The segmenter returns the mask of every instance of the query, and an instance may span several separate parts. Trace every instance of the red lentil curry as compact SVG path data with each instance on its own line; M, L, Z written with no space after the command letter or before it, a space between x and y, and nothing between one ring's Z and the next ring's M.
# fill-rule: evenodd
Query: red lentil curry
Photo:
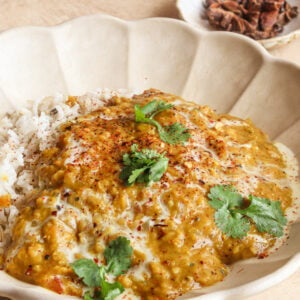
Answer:
M256 128L250 120L244 120L224 114L216 114L211 108L184 101L176 96L153 90L149 90L130 99L114 97L97 111L78 117L59 128L60 136L55 147L43 151L38 163L36 174L39 183L34 197L27 200L27 205L21 212L13 229L12 242L3 257L5 271L18 279L47 288L61 294L81 296L83 285L70 266L74 260L85 257L99 262L103 261L103 252L108 242L119 236L127 236L134 250L132 264L128 272L116 278L123 286L142 299L173 299L197 287L208 286L223 280L229 270L228 265L238 260L254 257L264 257L277 239L269 233L260 233L253 224L244 238L234 238L226 235L216 224L214 218L215 209L207 203L209 188L219 184L232 185L245 197L251 194L281 202L283 212L292 204L291 188L279 183L287 177L284 171L285 163L280 152L262 131ZM168 168L159 181L146 185L139 182L127 187L120 178L122 167L122 156L130 151L132 144L136 144L141 148L152 149L164 154L169 160ZM190 136L186 142L172 145L161 140L155 127L150 124L134 122L134 104L142 106L157 99L173 104L172 108L159 113L153 118L164 127L177 122L188 128ZM76 97L69 100L69 105L76 103Z

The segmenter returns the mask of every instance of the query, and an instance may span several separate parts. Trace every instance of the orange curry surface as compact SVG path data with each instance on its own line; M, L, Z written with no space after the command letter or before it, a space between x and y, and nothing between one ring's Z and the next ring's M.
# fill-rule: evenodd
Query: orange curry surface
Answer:
M114 97L97 111L78 117L59 128L60 136L55 146L42 152L36 172L38 184L32 197L26 201L26 205L22 210L13 229L12 243L4 254L3 261L6 272L21 280L48 288L58 293L82 296L82 284L68 264L79 258L86 257L102 261L104 249L108 242L120 235L128 237L134 250L133 264L127 273L116 279L142 299L173 299L197 287L211 285L223 280L228 273L230 263L238 260L256 256L264 256L275 243L275 238L268 234L258 232L254 226L246 237L241 239L228 238L214 223L214 210L208 203L207 193L211 187L217 184L232 184L245 196L251 194L281 201L284 210L291 205L291 190L277 183L287 175L283 171L285 164L280 153L264 133L255 127L250 120L243 120L228 115L216 114L211 108L184 101L179 97L154 90L149 90L131 99ZM136 184L126 188L119 177L122 166L122 155L129 152L133 142L141 148L153 149L169 158L169 166L161 180L150 185ZM189 128L191 138L184 144L170 145L160 140L155 127L134 121L134 104L144 105L153 100L162 100L174 104L173 108L158 114L155 119L165 126L178 122ZM1 202L8 203L9 198L0 198ZM70 105L75 103L77 98L71 98Z

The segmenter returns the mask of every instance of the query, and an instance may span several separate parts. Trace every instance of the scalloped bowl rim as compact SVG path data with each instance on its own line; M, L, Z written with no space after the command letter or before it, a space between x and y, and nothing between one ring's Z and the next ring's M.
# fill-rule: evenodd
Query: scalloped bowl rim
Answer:
M11 35L19 32L31 30L41 30L52 31L69 25L70 23L81 22L87 19L94 18L100 18L110 20L129 27L133 24L152 21L157 22L161 22L174 23L187 29L187 28L195 34L222 36L230 36L237 40L242 40L252 46L256 52L260 54L263 60L282 63L292 68L296 68L300 73L300 66L292 62L279 58L274 57L261 45L255 41L244 36L229 32L217 31L206 31L182 20L159 17L148 18L139 20L131 20L129 21L120 19L106 14L100 13L78 17L55 25L49 26L26 26L13 28L0 32L0 36ZM253 295L263 291L286 279L294 273L300 266L300 251L290 257L284 265L273 272L258 279L242 285L233 288L229 288L194 297L191 299L205 299L209 300L216 299L241 299L240 297ZM57 295L60 300L63 299L64 295L58 295L52 292L34 285L29 284L22 282L23 286L30 288L37 288L49 295ZM0 270L0 274L3 273L11 278L17 280L6 273ZM73 297L67 296L65 297L69 299L73 299ZM300 30L298 32L300 36Z
M133 24L145 22L150 21L148 20L154 21L174 23L180 26L187 28L197 34L201 33L203 35L218 35L223 36L227 35L237 39L243 40L247 43L251 44L252 47L256 48L256 51L261 54L263 59L268 60L280 62L290 66L296 68L300 71L300 66L293 62L280 58L275 57L270 54L261 44L259 44L254 40L242 35L231 32L219 31L207 31L202 28L198 28L184 20L170 18L158 17L154 17L137 20L125 20L109 15L102 13L98 13L89 15L77 17L73 19L65 21L55 25L47 26L22 26L9 29L4 31L0 31L0 37L5 35L14 34L15 32L31 30L55 30L66 26L70 23L76 22L80 22L83 20L96 17L102 17L100 18L111 20L125 25L129 27ZM300 36L300 29L296 31ZM275 37L269 40L277 39L279 37ZM178 3L181 0L177 0Z

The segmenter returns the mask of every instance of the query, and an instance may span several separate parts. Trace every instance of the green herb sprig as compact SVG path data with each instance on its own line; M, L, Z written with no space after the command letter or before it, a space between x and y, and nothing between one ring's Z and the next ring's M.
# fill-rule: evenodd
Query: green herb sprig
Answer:
M244 209L245 203L242 195L238 193L234 187L229 185L218 185L210 189L208 196L210 200L209 203L216 211L214 216L216 224L227 236L235 238L242 238L247 235L247 233L250 229L250 221L254 223L259 232L266 232L274 236L279 237L283 235L283 227L288 222L284 215L279 201L272 201L266 198L258 197L251 195L249 197L250 205Z
M130 186L136 182L141 183L145 183L148 185L152 183L160 180L166 170L167 170L169 159L163 155L165 154L160 154L154 150L146 149L138 150L138 145L134 143L131 147L131 153L127 153L123 155L123 161L124 167L120 173L120 177L124 182L126 186Z
M115 276L118 276L126 272L131 267L131 257L133 253L133 249L130 245L130 241L124 237L119 237L116 239L111 241L106 248L104 254L106 261L106 266L102 265L100 266L91 259L79 259L70 264L77 276L81 278L83 283L91 289L83 294L84 300L113 300L125 290L121 283L116 281L116 282L111 283L106 280L106 275L109 273Z
M147 123L152 125L156 127L158 131L161 140L167 143L172 144L183 143L187 141L191 136L187 128L182 125L182 124L177 122L169 126L161 126L160 123L153 119L155 115L161 112L169 109L173 107L173 105L161 100L154 100L142 107L136 104L135 107L135 121L139 123Z

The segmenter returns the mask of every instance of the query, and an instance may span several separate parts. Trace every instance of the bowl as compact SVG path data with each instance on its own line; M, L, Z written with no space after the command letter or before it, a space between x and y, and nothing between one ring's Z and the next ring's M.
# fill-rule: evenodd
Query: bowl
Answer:
M209 25L208 21L203 18L205 10L204 6L205 0L177 0L177 7L183 20L205 31L214 31L215 29ZM282 46L300 37L300 0L288 0L288 3L292 6L297 6L299 11L299 15L294 19L290 22L284 26L284 30L277 36L273 38L259 40L257 41L267 49L274 49L278 47Z
M200 104L207 104L223 113L229 113L244 118L250 118L272 138L284 143L294 151L299 159L300 155L300 142L299 138L300 122L300 68L293 64L282 60L272 58L258 43L240 35L221 32L204 32L181 21L169 19L155 18L132 22L126 22L103 14L79 18L55 27L30 27L14 29L0 34L0 116L4 113L23 106L27 99L34 99L57 93L79 95L99 87L134 89L142 90L153 87L176 94ZM295 224L292 229L289 242L273 255L263 260L254 259L242 261L232 267L232 272L222 283L187 294L181 299L236 299L259 292L285 279L300 267L300 224ZM75 299L55 294L47 290L16 280L0 270L0 295L22 300Z

